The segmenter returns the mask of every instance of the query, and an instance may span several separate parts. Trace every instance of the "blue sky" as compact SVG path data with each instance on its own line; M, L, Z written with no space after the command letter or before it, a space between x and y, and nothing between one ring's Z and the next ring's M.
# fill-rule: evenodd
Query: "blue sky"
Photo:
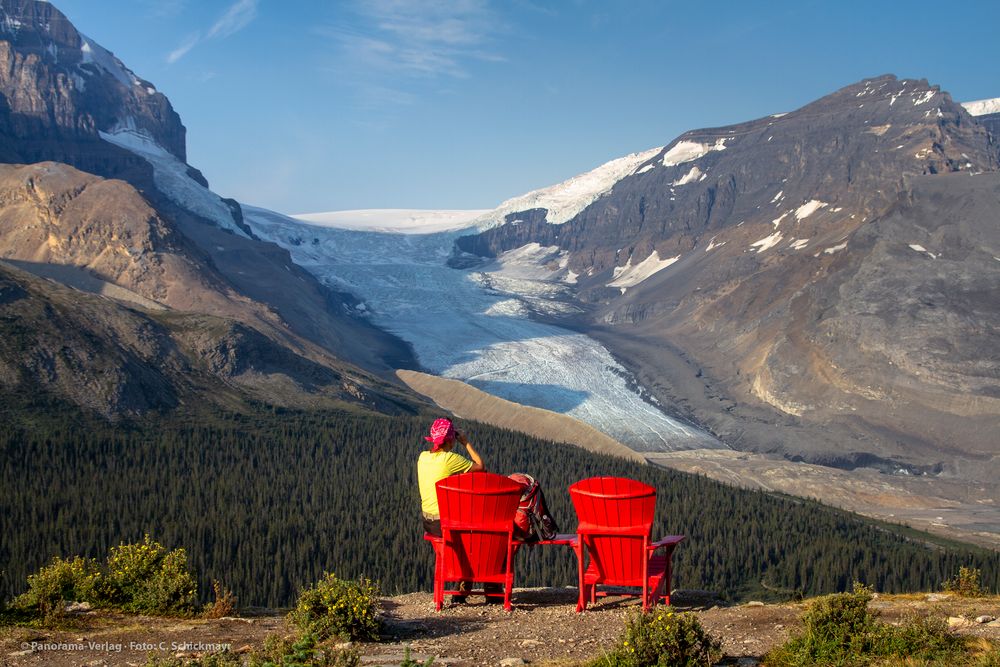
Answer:
M168 96L188 129L188 162L201 169L219 194L287 213L365 208L492 208L506 198L561 181L621 155L665 144L688 129L729 124L795 108L862 78L887 73L930 80L961 101L1000 97L1000 59L997 54L1000 1L982 0L953 5L922 1L673 1L407 0L53 0L80 30L107 48Z

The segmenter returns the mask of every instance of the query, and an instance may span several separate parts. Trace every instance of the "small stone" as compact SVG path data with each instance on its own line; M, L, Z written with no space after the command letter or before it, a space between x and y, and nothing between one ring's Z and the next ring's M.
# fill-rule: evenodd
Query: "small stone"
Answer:
M763 602L759 601L750 601L746 603L746 606L751 607L762 607L766 605Z
M65 604L65 613L85 613L91 611L92 608L89 602L69 602Z
M499 663L499 667L516 667L527 664L523 659L514 657L502 659Z
M948 627L951 628L963 627L964 626L969 625L969 621L963 617L949 617L947 620Z
M995 627L1000 628L1000 620L996 620L987 624L987 627Z
M533 647L541 645L543 643L539 640L535 639L526 639L521 642L521 647Z
M334 648L341 650L351 648L354 644L350 641L344 641L346 642L341 642L334 645Z
M952 594L946 593L931 593L926 596L926 601L931 602L938 602L950 598Z
M986 624L996 620L995 617L988 615L982 615L975 618L976 622L982 624Z
M785 625L781 624L777 624L773 627L777 630L783 629Z

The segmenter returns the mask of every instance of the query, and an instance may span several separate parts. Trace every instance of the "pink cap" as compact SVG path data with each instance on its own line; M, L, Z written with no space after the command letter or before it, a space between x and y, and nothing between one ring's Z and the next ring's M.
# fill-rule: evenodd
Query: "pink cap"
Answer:
M444 443L454 438L455 434L454 426L451 421L445 418L439 418L433 422L430 428L430 436L425 438L426 441L433 443L432 452L439 450Z

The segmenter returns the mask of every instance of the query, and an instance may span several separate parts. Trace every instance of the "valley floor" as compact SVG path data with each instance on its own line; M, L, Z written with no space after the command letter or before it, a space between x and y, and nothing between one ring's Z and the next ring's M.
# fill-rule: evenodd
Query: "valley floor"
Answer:
M582 664L612 646L623 628L626 616L636 610L635 598L607 597L583 614L575 613L575 589L519 589L514 595L514 610L508 615L501 607L484 605L474 596L467 605L447 607L435 614L430 593L414 593L385 599L383 604L387 619L382 642L357 644L364 665L400 665L408 647L414 660L434 659L433 664L454 666L495 665L512 658L531 664L568 667ZM267 635L290 632L282 615L274 612L244 617L212 620L154 618L90 612L75 616L72 628L54 631L16 628L0 629L0 665L143 665L150 653L191 657L205 653L205 645L230 644L232 651L247 652L262 645ZM725 605L709 594L696 591L676 591L672 600L678 610L695 612L708 631L721 639L728 664L756 664L756 659L785 640L794 631L805 608L805 603ZM879 595L871 604L889 623L916 614L946 618L955 631L1000 642L1000 621L976 622L975 617L1000 617L1000 597L969 599L940 594ZM31 650L30 642L83 645L83 648ZM88 642L113 645L109 648L88 648ZM158 651L161 641L166 651Z

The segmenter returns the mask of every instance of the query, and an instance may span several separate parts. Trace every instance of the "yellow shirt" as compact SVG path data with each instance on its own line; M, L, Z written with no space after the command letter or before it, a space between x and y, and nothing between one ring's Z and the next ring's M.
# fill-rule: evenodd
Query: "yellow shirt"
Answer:
M473 461L453 452L438 451L436 452L424 451L419 456L417 466L418 485L421 497L421 507L424 515L436 519L440 514L435 485L437 481L452 475L468 472L473 466Z

